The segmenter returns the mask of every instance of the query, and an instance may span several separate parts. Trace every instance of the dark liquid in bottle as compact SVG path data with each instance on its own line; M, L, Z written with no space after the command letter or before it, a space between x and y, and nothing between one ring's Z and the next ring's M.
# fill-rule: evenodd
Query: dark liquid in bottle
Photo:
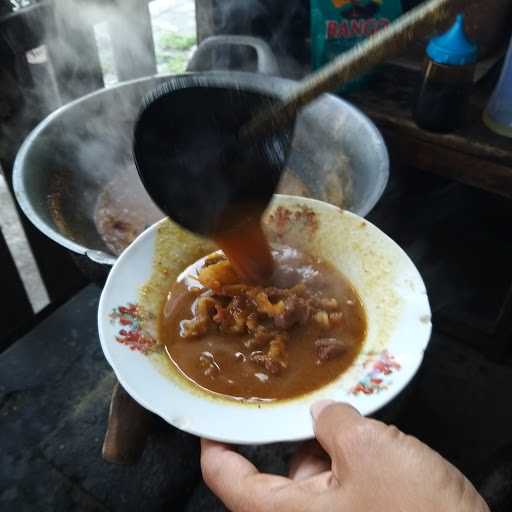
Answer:
M468 84L447 83L430 81L423 83L419 90L414 112L414 118L419 127L432 131L443 133L447 133L455 130L463 125L467 110L470 85Z
M431 60L427 60L424 67L424 74L422 82L417 91L413 114L415 121L420 128L439 133L449 133L459 128L465 123L474 72L474 65L452 66L438 63Z

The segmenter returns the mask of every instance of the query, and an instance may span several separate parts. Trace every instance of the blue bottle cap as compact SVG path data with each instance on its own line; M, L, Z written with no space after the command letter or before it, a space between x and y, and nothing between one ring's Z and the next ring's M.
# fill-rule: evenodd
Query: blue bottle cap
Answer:
M464 16L460 13L456 18L454 25L446 33L432 39L428 45L427 50L428 56L434 61L438 63L450 65L465 65L475 63L477 59L478 51L477 45L471 42L466 35L464 28Z

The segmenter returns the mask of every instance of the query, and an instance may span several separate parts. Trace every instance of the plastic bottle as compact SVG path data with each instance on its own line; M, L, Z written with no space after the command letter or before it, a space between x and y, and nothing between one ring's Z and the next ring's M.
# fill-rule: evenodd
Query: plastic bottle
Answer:
M484 112L484 122L493 131L503 136L512 137L512 38L510 44L500 77L493 94Z
M427 57L424 67L423 80L418 92L414 111L414 117L416 122L420 127L430 131L446 133L456 130L464 123L467 110L468 100L472 87L478 53L478 47L467 38L464 29L464 22L463 15L459 14L456 19L455 23L448 32L431 40L427 47Z

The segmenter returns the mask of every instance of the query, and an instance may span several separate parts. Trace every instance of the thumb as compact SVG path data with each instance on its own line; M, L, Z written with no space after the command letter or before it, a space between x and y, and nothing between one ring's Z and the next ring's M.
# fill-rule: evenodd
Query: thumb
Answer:
M367 420L354 408L350 405L329 400L322 400L312 405L311 412L313 418L315 435L318 441L331 458L338 477L346 475L349 469L347 465L346 452L354 438L354 432Z

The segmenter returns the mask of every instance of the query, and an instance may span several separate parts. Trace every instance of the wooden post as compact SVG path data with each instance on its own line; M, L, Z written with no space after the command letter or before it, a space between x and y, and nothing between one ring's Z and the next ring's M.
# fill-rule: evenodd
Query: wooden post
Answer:
M195 0L196 24L197 38L198 44L206 38L216 33L214 18L215 0Z
M496 326L495 333L498 339L498 354L495 355L499 358L512 355L512 282L508 291L506 298L501 310Z
M114 387L111 399L107 429L102 449L102 455L105 461L116 464L134 464L139 460L144 450L146 440L151 429L153 417L151 413L136 402L117 381Z
M2 268L2 293L6 299L3 302L1 315L0 352L7 348L10 343L12 335L18 330L24 326L30 324L33 317L33 311L27 295L8 247L3 237L2 231L0 229L0 264Z
M109 29L113 50L117 74L119 81L123 81L156 74L157 70L155 51L150 14L147 1L139 0L123 0L117 2L117 10L115 15L109 22Z

